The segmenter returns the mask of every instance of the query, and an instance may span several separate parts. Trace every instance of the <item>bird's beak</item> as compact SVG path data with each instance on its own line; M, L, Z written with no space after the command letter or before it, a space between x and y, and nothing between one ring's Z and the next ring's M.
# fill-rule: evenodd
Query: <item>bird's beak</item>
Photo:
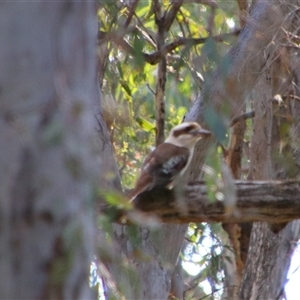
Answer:
M196 130L194 131L194 135L199 136L210 136L211 134L211 132L207 130L203 129L199 129L201 130Z

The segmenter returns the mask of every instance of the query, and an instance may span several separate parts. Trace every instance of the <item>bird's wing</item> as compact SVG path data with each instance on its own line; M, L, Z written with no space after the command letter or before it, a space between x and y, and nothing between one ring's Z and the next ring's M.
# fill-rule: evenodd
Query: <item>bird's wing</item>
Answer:
M175 146L171 144L167 143L163 143L155 150L149 155L142 168L142 172L147 172L153 176L159 179L171 180L182 171L187 164L190 154L189 148Z
M133 192L134 197L143 192L151 189L155 186L165 186L169 185L180 172L184 169L187 164L190 154L189 149L182 147L178 147L167 143L163 143L157 148L149 154L144 163L142 167L141 174L136 184L136 186Z

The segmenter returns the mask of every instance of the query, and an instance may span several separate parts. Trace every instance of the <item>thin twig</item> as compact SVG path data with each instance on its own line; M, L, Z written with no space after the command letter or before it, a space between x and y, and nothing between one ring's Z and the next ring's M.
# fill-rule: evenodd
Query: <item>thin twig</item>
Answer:
M169 31L170 28L173 23L174 20L183 2L183 0L176 0L178 1L174 1L170 9L171 10L166 11L164 18L164 28L166 32Z
M134 16L135 12L136 9L139 2L139 0L135 0L132 4L131 2L129 3L133 5L130 6L128 15L124 25L126 29L128 27L131 21L133 16Z
M196 45L205 43L208 38L212 38L215 42L222 42L228 38L228 37L235 36L239 35L240 31L239 29L232 32L210 37L200 38L180 38L166 45L159 50L149 54L143 52L140 54L144 57L145 61L153 65L157 64L160 60L175 49L180 46ZM123 36L116 33L109 33L101 32L100 43L102 39L109 39L125 51L130 54L135 54L136 52L135 48L130 45L129 43L124 40Z
M253 111L249 111L251 112L247 112L243 114L239 115L235 117L231 120L230 127L232 127L238 122L241 120L245 120L251 118L253 118L255 116L255 112Z

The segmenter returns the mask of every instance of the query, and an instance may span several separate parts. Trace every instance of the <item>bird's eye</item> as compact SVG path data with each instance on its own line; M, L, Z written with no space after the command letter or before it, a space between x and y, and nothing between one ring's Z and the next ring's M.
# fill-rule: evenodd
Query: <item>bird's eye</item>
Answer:
M189 125L191 126L186 127L185 131L188 133L196 128L193 127L195 126Z

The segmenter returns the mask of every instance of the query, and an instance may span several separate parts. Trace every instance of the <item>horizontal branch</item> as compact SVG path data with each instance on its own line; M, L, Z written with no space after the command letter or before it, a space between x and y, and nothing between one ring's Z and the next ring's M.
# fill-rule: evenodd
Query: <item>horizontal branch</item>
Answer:
M182 37L177 39L170 43L165 45L161 50L154 52L151 54L144 54L145 56L145 60L151 64L155 64L159 62L161 59L163 57L170 53L178 47L181 46L189 46L203 44L210 38L217 42L221 42L225 41L228 37L233 36L237 36L240 32L239 28L238 29L234 31L229 33L221 34L216 36L201 38L186 38Z
M300 219L300 181L236 181L236 194L237 198L236 205L233 209L231 214L226 213L228 210L224 204L232 202L225 197L224 201L219 201L215 199L209 199L206 186L203 182L191 184L183 192L176 196L174 190L157 189L143 193L135 199L135 207L146 215L157 216L163 223L216 222L221 222L225 223L232 222L255 222L260 221L274 223L288 222L296 219Z
M144 58L145 61L153 65L157 64L159 61L169 53L170 53L178 47L183 46L189 46L196 45L204 43L210 38L217 42L221 42L225 41L228 37L233 36L238 36L240 32L240 29L237 29L232 32L210 37L200 38L184 38L182 37L177 39L161 48L161 49L150 54L144 52L140 53ZM109 40L115 43L119 47L126 52L132 55L136 54L136 49L129 44L120 34L116 33L107 33L99 30L98 39L100 43Z

